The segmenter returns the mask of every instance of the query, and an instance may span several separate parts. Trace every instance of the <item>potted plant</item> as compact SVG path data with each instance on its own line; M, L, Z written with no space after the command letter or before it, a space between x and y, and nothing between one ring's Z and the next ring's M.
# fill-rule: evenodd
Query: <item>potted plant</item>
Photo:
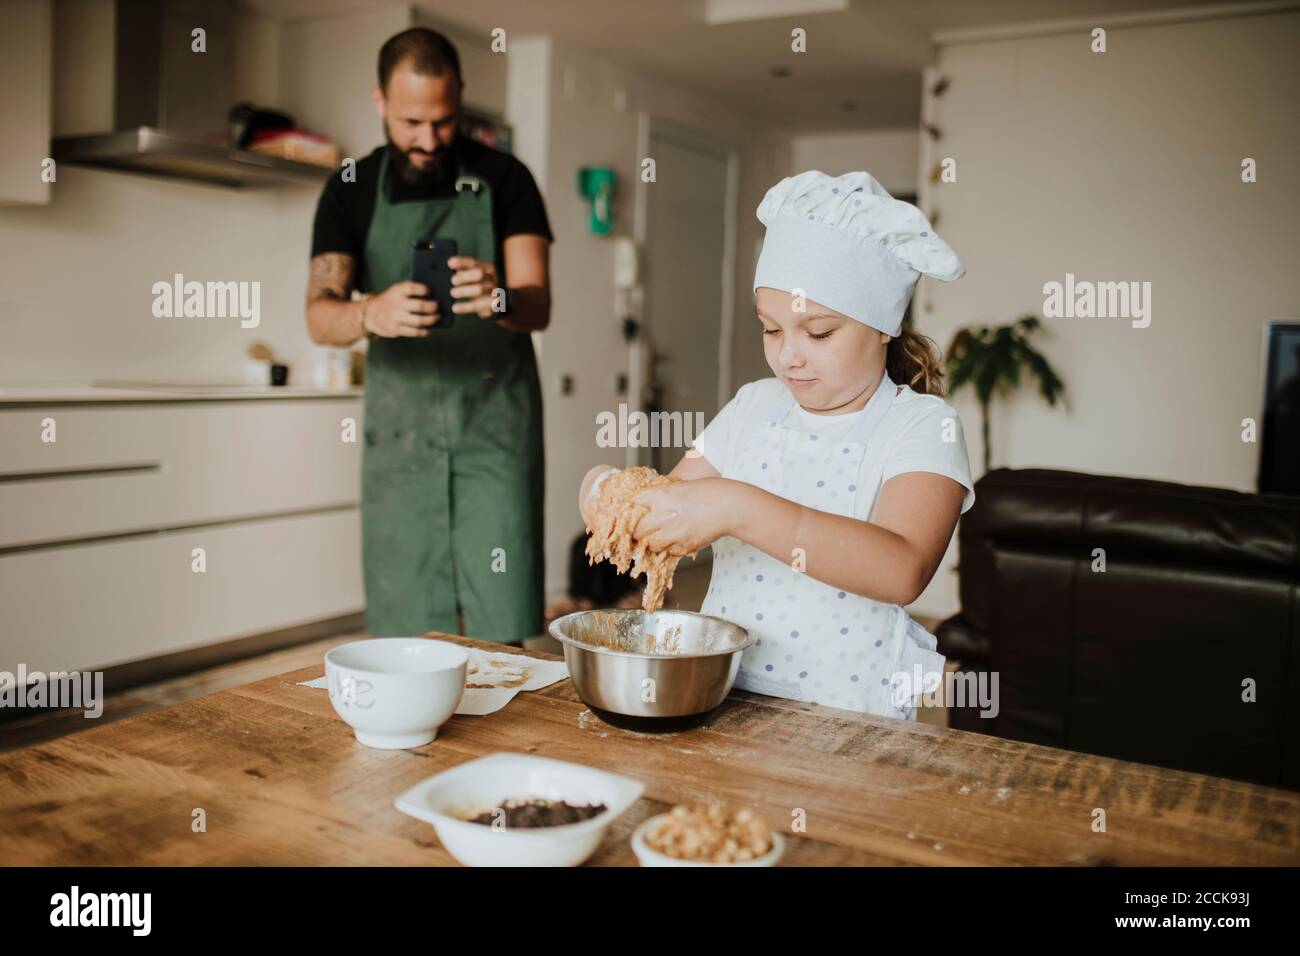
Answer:
M1049 406L1055 407L1059 398L1064 404L1064 384L1049 362L1030 342L1030 336L1041 328L1041 321L1035 316L1026 314L1012 324L1000 326L969 326L958 330L947 350L945 364L949 396L968 385L974 389L981 411L985 474L990 470L989 406L995 396L1006 396L1020 387L1022 371L1037 379L1038 390Z

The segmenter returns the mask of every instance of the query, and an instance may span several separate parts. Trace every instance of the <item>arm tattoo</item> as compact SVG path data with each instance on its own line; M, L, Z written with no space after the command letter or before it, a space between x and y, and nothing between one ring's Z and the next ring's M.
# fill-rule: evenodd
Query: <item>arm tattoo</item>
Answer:
M341 253L327 253L312 258L307 299L308 305L322 299L346 301L350 298L353 289L356 262L353 256Z

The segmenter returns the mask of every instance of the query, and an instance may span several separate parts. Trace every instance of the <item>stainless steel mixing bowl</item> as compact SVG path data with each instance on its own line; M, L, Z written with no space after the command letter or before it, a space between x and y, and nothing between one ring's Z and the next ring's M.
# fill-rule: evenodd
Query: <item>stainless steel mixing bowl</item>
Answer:
M582 699L591 709L636 718L675 718L706 713L719 705L733 686L742 654L754 641L746 629L723 619L686 611L664 610L651 614L639 609L578 611L558 618L549 627L550 634L562 644L572 683Z

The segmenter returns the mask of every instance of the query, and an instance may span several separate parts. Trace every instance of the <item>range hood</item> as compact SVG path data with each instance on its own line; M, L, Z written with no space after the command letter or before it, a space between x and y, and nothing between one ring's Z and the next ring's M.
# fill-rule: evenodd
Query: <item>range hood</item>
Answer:
M320 183L331 173L330 169L210 143L147 126L117 133L55 138L53 157L59 163L95 166L206 182L234 187L283 184L287 182Z
M234 66L234 6L227 0L117 0L115 7L115 54L113 68L113 123L112 132L53 138L52 157L59 163L96 166L232 186L322 182L333 170L232 147L228 114L235 101ZM194 29L204 30L205 51L197 52L192 49Z

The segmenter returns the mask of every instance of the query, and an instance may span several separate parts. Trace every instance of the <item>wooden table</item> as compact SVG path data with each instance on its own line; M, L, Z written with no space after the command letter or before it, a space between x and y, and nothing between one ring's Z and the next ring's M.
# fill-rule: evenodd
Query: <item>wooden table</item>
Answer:
M802 809L807 832L789 837L784 862L791 865L996 864L1250 865L1299 863L1300 793L766 697L737 691L699 728L675 734L643 734L612 728L591 715L566 680L536 693L522 693L495 715L452 718L433 743L412 751L380 751L361 746L333 712L326 691L296 685L323 674L323 663L0 756L0 863L14 865L453 864L430 827L393 809L395 795L436 772L497 750L523 752L588 764L645 781L647 793L615 824L591 863L634 865L628 837L637 823L677 802L718 798L755 807L782 828ZM1094 808L1106 812L1106 831L1093 832ZM206 813L206 833L192 830L195 809ZM448 635L432 635L469 646L498 647Z

